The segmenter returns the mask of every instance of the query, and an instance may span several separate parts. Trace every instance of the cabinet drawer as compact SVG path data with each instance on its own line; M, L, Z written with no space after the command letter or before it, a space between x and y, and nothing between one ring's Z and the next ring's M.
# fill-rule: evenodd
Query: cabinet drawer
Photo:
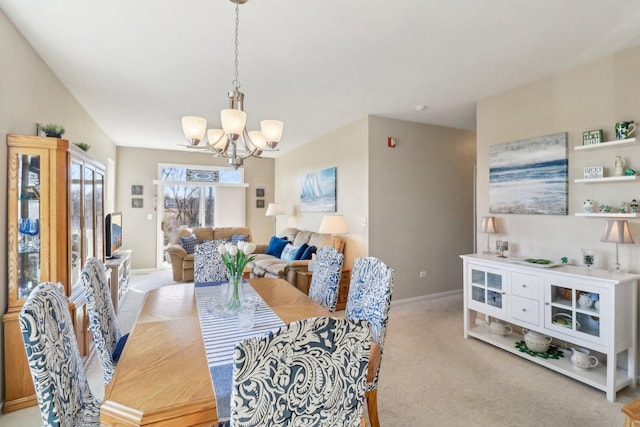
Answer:
M533 275L513 272L511 276L511 294L532 299L541 299L540 288L540 277Z
M539 306L538 301L513 295L511 299L511 317L534 325L539 325Z

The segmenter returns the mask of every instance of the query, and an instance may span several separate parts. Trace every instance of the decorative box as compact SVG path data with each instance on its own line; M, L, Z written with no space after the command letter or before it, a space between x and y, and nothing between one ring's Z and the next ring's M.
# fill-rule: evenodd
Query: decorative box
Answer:
M605 177L604 176L604 167L602 166L594 166L590 167L585 167L584 170L584 179L601 178Z
M604 130L600 129L599 130L595 130L587 131L583 132L583 145L589 145L598 144L603 142L603 131Z

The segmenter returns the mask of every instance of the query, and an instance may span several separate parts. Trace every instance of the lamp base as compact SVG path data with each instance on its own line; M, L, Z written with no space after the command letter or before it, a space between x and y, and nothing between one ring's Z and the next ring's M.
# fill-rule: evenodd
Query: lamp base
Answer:
M626 269L622 268L621 264L617 263L616 263L609 269L609 273L612 275L621 275L626 273L627 272Z

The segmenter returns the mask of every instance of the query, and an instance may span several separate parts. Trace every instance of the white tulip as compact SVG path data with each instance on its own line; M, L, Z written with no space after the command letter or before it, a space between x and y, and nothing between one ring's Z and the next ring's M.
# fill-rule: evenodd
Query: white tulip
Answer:
M221 255L225 255L227 252L227 250L225 244L220 244L218 247L218 251Z
M245 255L249 255L253 253L256 249L256 245L253 243L246 243L248 244L244 247L243 251Z
M247 242L243 241L239 241L237 246L240 251L243 251L246 246L247 246Z
M228 252L230 256L236 256L238 252L238 248L234 245L232 245L231 248L228 249Z

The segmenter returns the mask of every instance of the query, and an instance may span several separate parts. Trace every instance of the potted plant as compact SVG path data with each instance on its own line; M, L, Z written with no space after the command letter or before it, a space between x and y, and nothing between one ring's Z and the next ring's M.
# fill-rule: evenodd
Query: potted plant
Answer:
M43 125L39 125L39 129L44 132L47 137L50 137L59 138L65 133L65 129L64 126L52 123L50 123Z
M82 142L74 142L74 145L78 146L81 149L86 152L91 147L89 144Z

